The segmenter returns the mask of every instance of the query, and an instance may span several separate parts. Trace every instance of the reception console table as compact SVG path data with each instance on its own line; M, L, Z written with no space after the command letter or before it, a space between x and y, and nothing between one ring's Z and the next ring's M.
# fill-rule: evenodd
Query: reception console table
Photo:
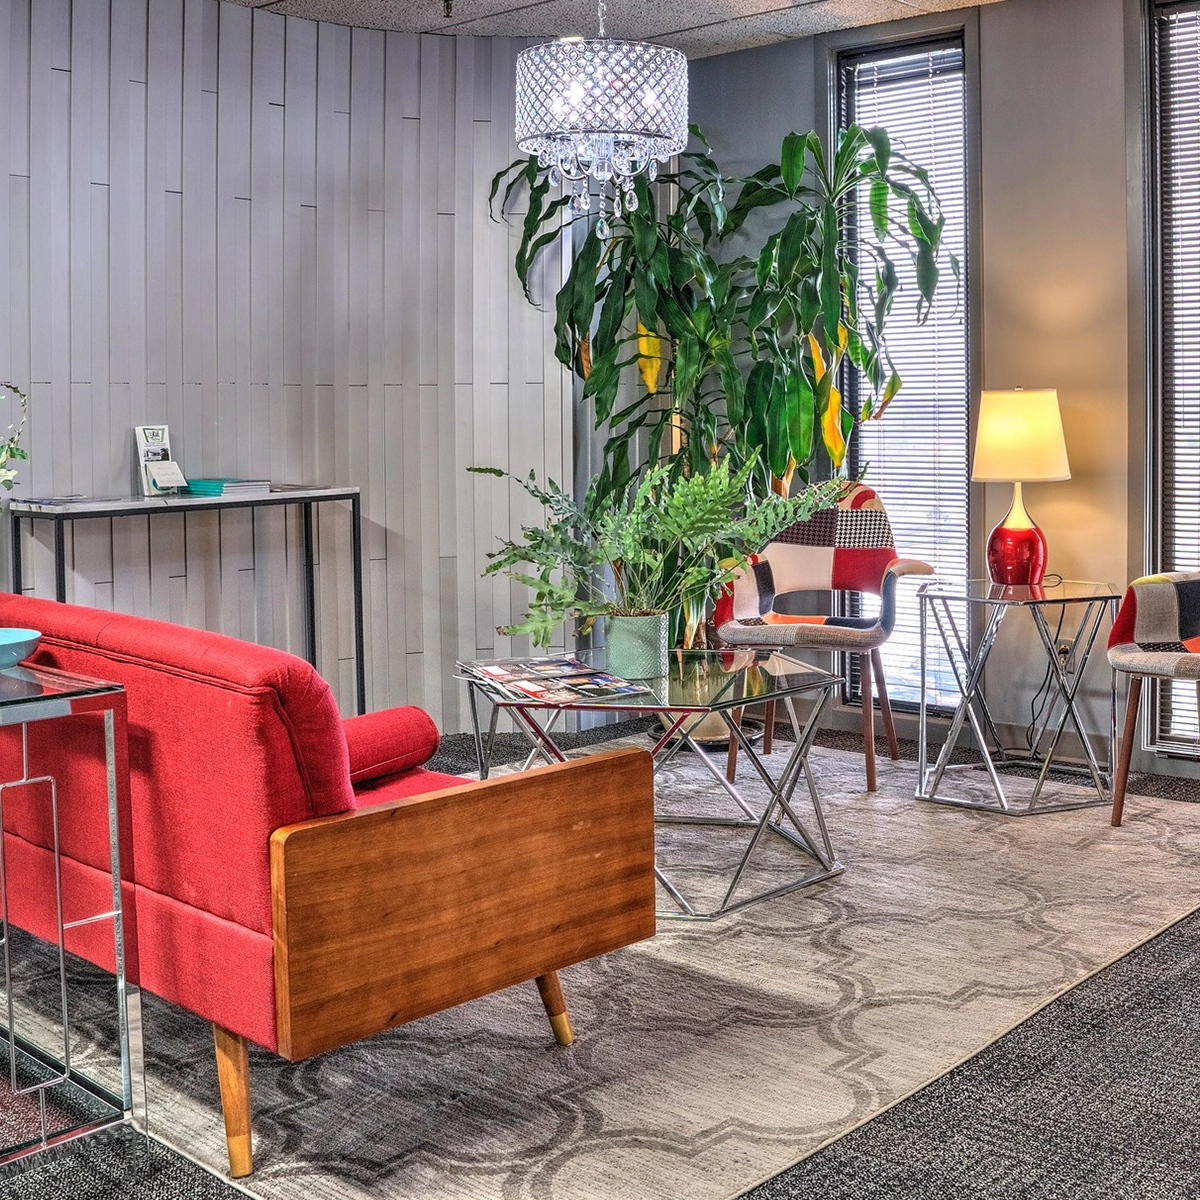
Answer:
M174 496L119 498L66 498L48 501L14 500L10 503L11 523L13 592L21 592L23 583L21 524L25 520L48 520L53 522L56 600L66 601L66 523L86 519L100 519L140 515L150 517L158 514L295 505L301 509L304 580L305 584L305 658L316 666L316 614L312 510L315 504L333 501L350 501L351 508L353 592L357 713L366 712L360 488L356 487L281 487L253 495L219 496Z
M14 898L9 894L3 840L0 844L0 959L4 996L0 1011L0 1056L6 1059L0 1079L0 1164L87 1133L121 1124L145 1124L139 989L127 980L127 930L133 929L133 887L122 887L122 863L131 853L125 694L122 686L83 678L46 668L18 666L0 670L0 726L22 728L22 777L0 783L0 827L4 827L4 802L9 789L38 787L50 830L53 869L36 883L49 891L48 908L56 913L57 938L53 953L58 972L53 988L56 1015L24 1013L14 994L17 952L9 917ZM104 731L106 794L95 798L107 814L110 890L103 911L80 911L78 898L64 877L59 820L62 801L59 781L39 772L31 760L26 727L31 723L72 717L87 713L101 714ZM116 982L115 995L120 1078L115 1088L101 1083L73 1063L73 1037L66 943L70 930L98 923L108 923L112 934ZM73 807L90 800L72 795Z

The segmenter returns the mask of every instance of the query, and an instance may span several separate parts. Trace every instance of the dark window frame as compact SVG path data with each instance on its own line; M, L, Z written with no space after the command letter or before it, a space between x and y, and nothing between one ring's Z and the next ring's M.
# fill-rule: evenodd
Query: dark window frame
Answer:
M1173 553L1172 538L1190 527L1200 533L1200 438L1193 432L1183 445L1198 456L1185 487L1191 494L1187 515L1180 518L1181 505L1173 505L1167 493L1179 472L1171 460L1179 445L1172 433L1176 419L1186 430L1187 414L1200 421L1200 405L1179 397L1188 387L1180 381L1170 354L1180 291L1168 294L1169 281L1179 276L1169 248L1172 231L1192 218L1200 220L1200 189L1191 198L1190 206L1176 206L1169 191L1171 163L1167 140L1172 117L1169 88L1176 79L1167 74L1170 21L1193 16L1197 65L1200 69L1200 0L1166 3L1151 0L1142 7L1145 43L1145 102L1146 290L1146 366L1148 435L1146 439L1146 521L1144 531L1144 570L1152 572L1200 568L1200 538L1196 538L1196 554ZM1154 683L1144 717L1143 736L1146 749L1172 757L1200 758L1196 727L1197 698L1194 685ZM1193 290L1179 306L1200 322L1200 248L1192 244L1188 275L1181 282ZM1200 171L1200 114L1186 122L1186 131L1198 140L1194 152L1186 156L1186 165ZM1200 75L1191 91L1184 94L1180 110L1194 113L1200 103Z

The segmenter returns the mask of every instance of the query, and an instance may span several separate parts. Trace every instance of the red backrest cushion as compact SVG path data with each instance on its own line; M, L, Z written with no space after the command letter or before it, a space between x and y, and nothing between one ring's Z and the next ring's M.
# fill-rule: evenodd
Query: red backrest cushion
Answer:
M128 698L135 876L139 884L267 934L272 930L269 872L269 836L282 825L354 807L342 720L328 686L308 663L285 652L171 624L19 596L1 595L0 624L41 629L44 638L32 662L123 684ZM56 774L64 806L63 850L94 866L107 867L107 831L102 804L86 804L88 817L79 816L84 795L103 797L103 738L97 719L79 718L30 726L30 772ZM6 801L5 827L45 846L50 832L45 803L25 788ZM9 780L20 773L20 730L0 730L0 774Z

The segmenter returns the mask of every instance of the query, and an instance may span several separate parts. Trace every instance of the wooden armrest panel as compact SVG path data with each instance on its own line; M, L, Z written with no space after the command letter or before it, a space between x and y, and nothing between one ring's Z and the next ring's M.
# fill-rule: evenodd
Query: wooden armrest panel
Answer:
M646 938L655 933L653 777L652 758L643 750L621 750L441 791L422 797L279 828L270 840L279 1054L294 1061Z

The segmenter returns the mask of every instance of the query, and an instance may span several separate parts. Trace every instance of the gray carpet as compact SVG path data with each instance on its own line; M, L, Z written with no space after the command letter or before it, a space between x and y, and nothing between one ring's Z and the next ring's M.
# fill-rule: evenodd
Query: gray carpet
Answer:
M658 938L563 973L580 1040L567 1052L551 1045L533 987L515 988L293 1067L258 1051L252 1057L257 1168L248 1189L265 1200L728 1200L942 1075L1071 986L1200 904L1200 810L1155 800L1138 801L1124 830L1112 830L1097 808L1019 820L913 803L913 765L881 762L879 795L861 794L861 755L821 749L812 755L836 842L848 866L843 877L702 927L661 924ZM147 997L145 1007L152 1129L206 1162L219 1166L223 1150L209 1031L194 1017ZM702 890L729 861L730 847L689 831L660 830L662 860ZM694 759L674 762L662 780L665 803L711 804L713 788ZM762 883L795 868L787 858L763 862ZM36 964L28 964L23 984L37 984ZM102 1044L108 1026L97 1022L93 1037Z
M1128 794L1195 803L1200 801L1200 783L1192 778L1133 772L1128 781ZM438 753L429 765L433 769L455 774L470 774L477 770L474 743L469 733L443 737ZM648 731L657 726L655 718L628 720L580 733L559 735L559 745L566 750L576 749L611 739ZM519 734L497 735L493 759L498 763L523 760L529 749L528 738ZM814 745L860 754L863 743L861 734L837 730L819 730ZM955 764L982 763L979 751L960 746L953 751L950 761ZM912 739L898 738L898 748L902 760L916 762L919 744ZM1004 768L1005 776L1031 777L1036 773L1033 768L1012 764ZM778 721L775 735L783 742L789 742L793 734L789 725ZM1059 782L1078 782L1078 777L1066 772L1050 771L1049 779ZM885 738L876 737L877 759L887 759L889 752Z
M8 1167L0 1167L0 1200L245 1200L245 1194L162 1143L124 1128L65 1144Z
M1003 1200L1007 1197L1054 1200L1186 1200L1200 1195L1195 1163L1200 1162L1200 1020L1196 1004L1200 977L1200 916L1193 914L1062 996L973 1058L883 1114L744 1195L749 1200L951 1200ZM81 1142L0 1173L0 1200L242 1200L243 1194L158 1142L126 1134Z
M882 1115L746 1194L745 1200L795 1200L817 1196L827 1200L1065 1200L1186 1200L1200 1193L1200 917L1194 914L1070 991L966 1063Z

